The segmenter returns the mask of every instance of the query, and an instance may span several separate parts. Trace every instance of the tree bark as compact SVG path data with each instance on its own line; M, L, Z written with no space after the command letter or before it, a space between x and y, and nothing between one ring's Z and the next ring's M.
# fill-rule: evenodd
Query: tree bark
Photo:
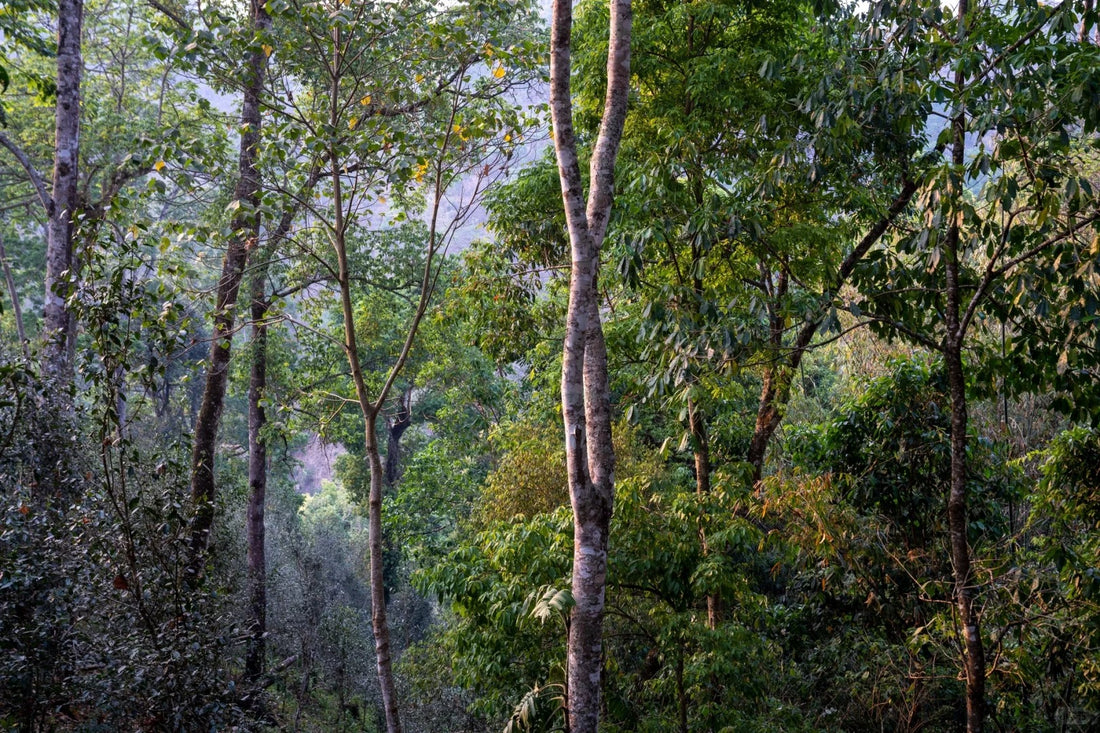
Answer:
M600 321L597 283L600 251L611 209L615 163L625 121L629 78L631 11L630 0L612 0L608 60L608 87L603 118L591 159L589 195L586 206L572 122L570 84L572 8L570 0L555 0L552 19L550 96L555 149L570 240L572 267L563 354L562 397L568 478L574 518L574 550L572 592L575 603L570 620L567 653L567 716L570 733L595 733L599 722L602 643L608 540L613 502L614 453L612 448L606 346Z
M709 440L706 418L694 401L689 399L688 406L689 429L692 436L697 495L701 501L711 493L710 475L711 471ZM706 598L708 628L715 629L722 622L723 611L721 596L716 592L711 592ZM708 542L705 528L701 522L699 529L699 537L704 557L709 556L711 549Z
M234 194L239 207L234 218L216 294L214 328L202 397L195 423L191 470L191 497L196 509L191 529L191 574L196 576L205 558L214 515L215 486L214 465L217 438L224 402L234 328L236 303L249 252L258 241L260 221L258 210L261 182L257 163L261 121L261 100L267 63L267 54L258 45L250 52L246 67L242 106L238 174ZM271 21L261 0L252 0L251 11L252 25L257 34L270 30Z
M371 594L372 628L375 641L376 661L388 733L402 733L394 677L392 669L391 642L386 611L386 598L384 582L383 547L381 520L384 475L377 438L377 411L373 411L366 419L366 445L370 470L370 488L368 502L368 541L371 560L369 569Z
M967 733L983 733L985 717L985 663L979 613L974 602L977 588L972 573L968 540L967 443L968 410L962 352L966 328L961 319L960 250L961 233L959 219L964 189L965 161L966 107L961 98L967 81L960 63L954 77L955 93L960 96L952 121L952 181L950 208L948 212L950 224L944 240L946 308L943 350L951 400L951 477L948 504L949 536L954 578L953 594L963 639L963 669L966 681ZM958 52L962 52L967 38L968 0L959 0L957 11L958 33Z
M252 619L251 635L246 660L246 675L255 681L263 674L265 661L266 611L266 577L265 508L267 477L267 451L263 431L267 423L266 412L263 402L267 386L267 336L266 261L251 277L251 304L252 332L249 397L249 497L247 511L247 555L250 608Z
M43 318L45 345L43 355L43 371L47 377L66 390L71 386L74 376L74 352L75 322L67 304L67 284L73 273L74 265L73 253L74 221L78 204L78 173L82 63L81 44L83 13L83 0L59 0L55 138L52 195L48 205L45 299Z
M412 387L408 387L400 396L398 403L398 408L392 419L387 421L387 446L384 465L384 477L386 486L393 488L400 479L403 469L402 459L403 453L400 441L412 422L411 402L412 398Z
M344 348L355 387L357 399L365 422L364 442L370 474L370 486L368 498L369 583L371 596L372 630L375 643L376 663L387 733L402 733L390 650L391 642L386 612L381 518L384 475L377 438L377 419L384 396L376 403L368 393L358 352L346 246L340 166L336 156L332 156L333 202L335 209L334 242L338 263L338 277L344 326ZM334 83L333 110L337 110L338 94Z

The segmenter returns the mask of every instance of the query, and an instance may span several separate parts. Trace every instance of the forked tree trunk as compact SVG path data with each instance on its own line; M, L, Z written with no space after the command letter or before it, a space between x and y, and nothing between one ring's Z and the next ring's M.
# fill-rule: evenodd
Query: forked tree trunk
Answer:
M236 304L249 252L256 244L259 234L260 218L258 210L261 182L257 163L261 121L261 102L268 55L258 46L250 52L245 71L241 121L238 174L234 195L240 207L234 218L216 294L214 328L202 397L195 423L191 469L191 497L196 509L191 529L191 576L197 576L204 561L213 522L216 492L214 466L217 437L224 403L234 329ZM258 34L270 29L271 21L261 0L252 0L251 10L252 26Z
M74 375L73 357L74 351L75 323L67 304L66 284L74 268L73 248L74 222L79 197L78 181L80 115L80 99L82 68L81 42L83 13L83 0L60 0L58 19L57 84L54 161L51 204L48 214L45 295L43 326L46 342L43 355L43 366L45 374L63 388L71 386Z
M364 442L370 474L368 509L369 582L371 595L372 629L375 644L376 664L387 733L401 733L402 729L392 666L390 636L386 612L381 519L384 474L377 437L377 424L379 413L395 377L406 359L422 310L418 310L399 363L392 371L378 400L374 400L368 391L358 350L346 237L348 225L345 217L342 162L336 148L330 148L329 156L333 211L332 242L337 258L337 274L344 330L344 349L354 385L357 399L365 424ZM329 107L331 127L337 129L341 108L339 75L331 79ZM332 68L337 69L342 65L343 43L338 29L333 32L334 52Z
M608 540L613 503L614 452L612 446L606 347L599 315L597 283L600 251L611 209L615 163L626 115L630 55L631 11L630 0L611 0L607 95L600 130L593 151L590 171L591 189L586 206L572 122L570 87L572 8L570 0L554 0L552 23L550 89L554 142L569 234L572 264L562 368L562 397L568 478L574 518L574 550L572 588L575 605L571 613L567 654L567 721L571 733L596 733L599 719L602 642Z
M246 660L246 675L256 680L264 672L266 623L266 576L265 509L267 477L267 450L263 434L267 421L264 400L267 384L267 341L266 262L252 275L251 290L251 308L252 328L249 401L249 495L247 511L247 557L250 610L252 624Z
M357 400L365 423L364 443L370 475L370 486L368 498L369 583L371 596L372 630L375 643L376 663L387 733L402 733L391 656L391 641L386 612L381 515L384 474L377 437L377 421L384 395L378 402L373 401L367 389L358 350L345 239L345 228L339 164L336 156L332 156L333 203L335 211L334 242L338 263L338 277L344 326L344 348L355 387ZM339 100L334 87L333 97L334 109Z

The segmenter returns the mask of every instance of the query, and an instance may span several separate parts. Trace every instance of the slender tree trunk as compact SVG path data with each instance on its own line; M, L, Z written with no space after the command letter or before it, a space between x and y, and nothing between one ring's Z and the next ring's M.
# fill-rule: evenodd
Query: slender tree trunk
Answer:
M43 355L43 372L66 391L74 379L75 320L67 305L67 284L74 271L74 220L79 200L78 177L82 63L81 46L83 11L83 0L59 0L55 142L52 194L48 212L45 293L43 324L45 343Z
M626 114L630 56L631 8L629 0L612 0L608 60L608 89L600 131L593 152L590 171L591 189L586 206L572 123L570 87L572 0L554 0L551 45L551 105L555 149L571 246L572 267L563 354L562 397L568 478L574 517L574 551L572 589L575 605L571 614L567 652L567 716L570 733L596 733L599 719L602 642L608 539L613 502L614 453L612 448L606 347L599 315L597 282L600 250L611 210L615 163Z
M760 482L767 449L782 420L782 409L788 403L793 378L824 319L824 313L818 313L805 321L784 357L781 325L773 321L770 337L774 360L765 368L756 421L747 456L747 460L753 468L753 484ZM850 253L845 257L829 290L822 294L822 304L831 303L861 260L880 239L902 212L907 208L918 188L917 180L905 174L900 190L885 215L874 224ZM942 146L937 146L936 151L942 151Z
M381 517L384 474L377 437L378 404L372 402L368 393L359 357L354 322L354 313L350 290L350 278L344 240L344 224L339 166L333 158L334 204L336 210L335 241L338 263L338 275L345 334L344 346L365 425L364 441L370 473L370 487L368 501L369 582L371 595L372 629L375 642L376 663L386 724L387 733L402 733L390 649L391 643L386 612Z
M967 80L960 63L954 77L955 94L960 96L952 121L952 198L949 211L950 223L944 242L945 257L946 327L943 349L951 399L951 477L948 505L949 536L954 577L953 591L964 648L963 668L966 680L967 733L983 733L985 718L985 661L979 614L974 602L977 588L972 572L968 540L967 443L968 412L962 351L965 340L965 328L961 322L960 247L961 232L959 218L964 190L965 160L966 109L961 97ZM968 0L959 0L957 11L958 33L958 52L962 52L967 38Z
M689 733L688 720L688 707L689 701L685 689L683 676L684 670L684 660L685 650L682 648L678 650L675 674L677 701L679 733Z
M344 348L365 426L364 442L370 471L370 488L368 502L369 581L371 597L372 629L375 642L376 663L387 733L402 733L390 648L391 643L386 612L381 517L384 474L377 437L377 420L388 391L407 356L419 319L423 312L424 294L422 290L421 308L412 326L401 357L377 401L372 400L364 378L358 350L346 242L347 223L345 216L341 160L335 149L331 149L329 157L334 217L332 232L334 249L337 255L338 273L344 331ZM331 80L330 99L330 124L336 129L340 112L340 76L335 74ZM339 69L343 63L341 34L337 28L333 33L335 51L332 68Z
M688 407L689 427L693 444L697 496L702 500L711 493L710 475L711 471L708 430L705 416L694 402L689 400ZM715 592L708 595L706 599L708 628L715 629L721 623L723 614L721 595ZM703 524L699 525L699 534L703 555L708 556L711 552Z
M392 671L391 642L386 611L386 598L383 571L383 543L381 521L384 475L377 438L377 410L366 417L366 445L370 470L370 488L368 502L368 541L371 560L370 567L371 608L372 612L372 629L375 641L376 661L388 733L401 733L401 728L394 677Z
M24 326L20 300L7 258L2 236L0 234L0 261L12 306L17 333L25 361L30 363L30 354Z
M250 52L245 72L241 120L241 134L237 181L234 194L239 206L238 213L234 218L216 294L214 328L202 397L195 423L191 471L191 496L196 511L191 530L191 574L197 575L205 556L214 515L215 484L214 463L217 439L224 402L234 328L236 303L249 252L256 244L259 234L260 218L258 210L261 182L257 162L261 120L261 100L268 57L259 46ZM261 0L252 0L251 13L253 27L258 34L270 29L271 21Z
M964 650L963 666L966 681L967 733L980 733L984 730L985 706L985 668L984 645L981 633L979 612L975 605L976 581L972 573L968 532L967 461L966 457L968 415L964 373L959 339L951 339L944 351L951 402L951 479L948 503L949 536L954 577L954 595Z
M792 376L812 335L816 332L816 326L810 333L805 344L791 353L790 358L794 363L794 367L788 367L786 358L781 353L783 345L784 319L780 312L788 292L789 278L786 270L782 269L773 284L771 274L762 266L762 280L767 286L769 317L769 331L768 344L771 351L771 360L765 368L757 417L749 449L748 460L753 470L753 484L758 483L761 478L767 447L782 418L780 410L788 402Z
M789 394L789 379L786 378L785 369L778 365L772 364L765 367L757 416L747 455L747 459L752 468L752 484L757 484L762 478L763 466L768 446L781 421L780 408L786 404Z
M263 433L267 420L263 402L267 385L267 336L266 263L253 274L251 284L251 301L252 335L249 398L249 496L247 512L247 559L249 579L249 593L252 627L246 662L246 675L257 680L264 672L266 623L266 577L265 506L267 479L267 450Z

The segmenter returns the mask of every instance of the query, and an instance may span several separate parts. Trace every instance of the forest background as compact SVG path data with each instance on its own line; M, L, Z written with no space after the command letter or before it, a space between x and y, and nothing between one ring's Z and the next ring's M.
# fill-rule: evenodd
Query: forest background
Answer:
M1100 726L1100 272L1100 29L1093 1L887 0L854 6L781 0L591 1L554 6L551 34L537 7L520 0L227 3L0 0L0 727L17 730L235 730L602 731L1090 731ZM306 493L302 460L326 447L335 457L332 477Z

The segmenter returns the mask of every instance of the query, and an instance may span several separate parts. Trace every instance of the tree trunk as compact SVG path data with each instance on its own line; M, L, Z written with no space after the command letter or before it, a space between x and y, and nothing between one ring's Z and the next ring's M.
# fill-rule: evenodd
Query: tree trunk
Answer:
M702 502L711 492L710 476L711 470L708 433L706 419L695 402L689 399L688 406L689 428L692 436L697 495ZM708 627L715 630L721 622L723 613L721 596L716 591L706 597ZM699 529L699 536L704 557L711 554L705 528L701 522Z
M562 397L568 478L574 518L574 551L572 589L575 604L571 614L567 652L567 721L571 733L596 733L599 719L602 642L608 539L613 502L614 455L612 445L606 347L599 315L597 282L600 250L610 213L614 176L614 166L625 120L629 77L631 14L630 0L612 0L608 60L608 88L603 118L590 165L591 188L586 207L572 123L570 84L572 7L570 0L554 0L551 45L551 107L555 148L570 239L572 265L563 354Z
M239 207L234 218L217 290L213 333L203 393L195 423L191 473L191 496L196 511L191 530L191 575L197 575L205 556L214 515L215 484L214 463L217 438L226 390L238 294L249 252L258 240L260 222L258 209L261 183L257 162L261 120L261 99L268 56L258 47L251 51L246 68L241 117L241 134L237 181L234 194ZM271 21L260 0L253 0L251 10L253 27L258 34L270 29Z
M83 12L83 0L59 0L55 142L52 194L48 212L45 293L43 324L45 343L43 355L43 372L66 392L74 377L75 320L67 305L67 284L74 271L74 219L78 203L78 179L81 81L82 73L81 43Z
M943 345L951 402L951 480L948 501L949 536L954 577L953 593L963 638L963 668L966 680L967 732L983 733L985 714L985 661L979 614L974 602L977 588L972 573L968 540L967 453L967 433L968 413L962 350L965 339L965 326L961 323L960 246L961 235L959 219L964 191L965 160L966 109L962 98L967 78L960 63L954 77L955 94L960 96L952 121L952 183L950 208L948 212L950 224L944 240L946 307L946 334ZM958 52L962 53L967 34L968 0L959 0L957 11L958 29Z
M782 325L773 314L770 335L770 345L773 350L773 359L765 368L756 421L746 460L752 465L752 478L754 486L760 481L767 449L782 420L782 409L788 403L793 379L813 339L824 320L824 313L820 311L804 322L797 336L783 358ZM829 304L845 284L857 265L907 207L918 188L917 181L906 173L903 177L901 188L884 216L874 223L843 261L829 290L822 293L821 306ZM781 289L784 296L787 288L784 279ZM937 146L939 152L943 147Z
M386 598L383 573L383 546L381 521L384 475L376 433L377 411L366 418L366 445L370 470L370 487L368 503L368 539L370 558L370 577L372 628L375 641L376 663L388 733L401 733L401 730L390 648L391 643L386 611Z
M332 230L333 244L337 256L339 284L344 331L344 349L355 388L357 400L365 423L364 444L370 471L370 488L368 502L369 581L371 597L372 630L375 643L376 663L387 733L401 733L400 717L390 653L390 637L386 613L381 516L384 475L377 438L377 420L388 391L408 354L423 308L425 295L422 290L421 304L396 367L392 370L379 398L375 402L368 392L358 351L346 242L347 223L345 218L341 160L335 149L330 149L329 157L334 219ZM333 77L330 92L330 124L336 129L340 108L340 78ZM334 36L336 50L333 68L340 67L340 32L336 29ZM429 278L425 273L425 288Z
M972 573L968 537L967 461L966 456L968 411L965 390L965 379L958 340L952 339L955 343L946 345L945 357L951 401L951 479L948 503L949 536L954 577L954 595L963 642L964 653L963 664L966 683L967 733L981 733L984 728L985 706L985 669L984 646L981 634L979 612L974 603L977 589Z
M782 269L773 284L771 275L762 264L762 281L766 286L769 315L769 331L768 344L771 351L771 359L765 368L757 417L749 449L748 459L753 471L752 479L754 485L760 481L767 447L782 418L780 410L788 401L793 374L809 342L816 330L817 319L815 325L800 348L795 348L789 357L794 366L789 367L782 353L785 318L780 314L788 291L789 277L786 270Z
M768 446L782 419L780 408L786 405L789 398L790 377L784 365L769 364L764 371L757 416L747 455L747 459L752 468L752 481L754 485L761 481L764 461Z
M266 392L267 340L266 263L252 275L251 290L252 343L250 372L249 405L249 496L247 512L247 561L248 565L250 609L252 616L251 636L246 659L246 676L256 680L263 674L265 658L266 605L265 503L267 479L267 453L265 440L262 434L267 422L263 400Z
M402 459L403 455L400 441L412 422L411 402L412 396L412 387L410 386L401 395L398 401L398 410L391 420L387 420L387 447L384 465L384 476L386 486L393 488L398 482L403 471Z

